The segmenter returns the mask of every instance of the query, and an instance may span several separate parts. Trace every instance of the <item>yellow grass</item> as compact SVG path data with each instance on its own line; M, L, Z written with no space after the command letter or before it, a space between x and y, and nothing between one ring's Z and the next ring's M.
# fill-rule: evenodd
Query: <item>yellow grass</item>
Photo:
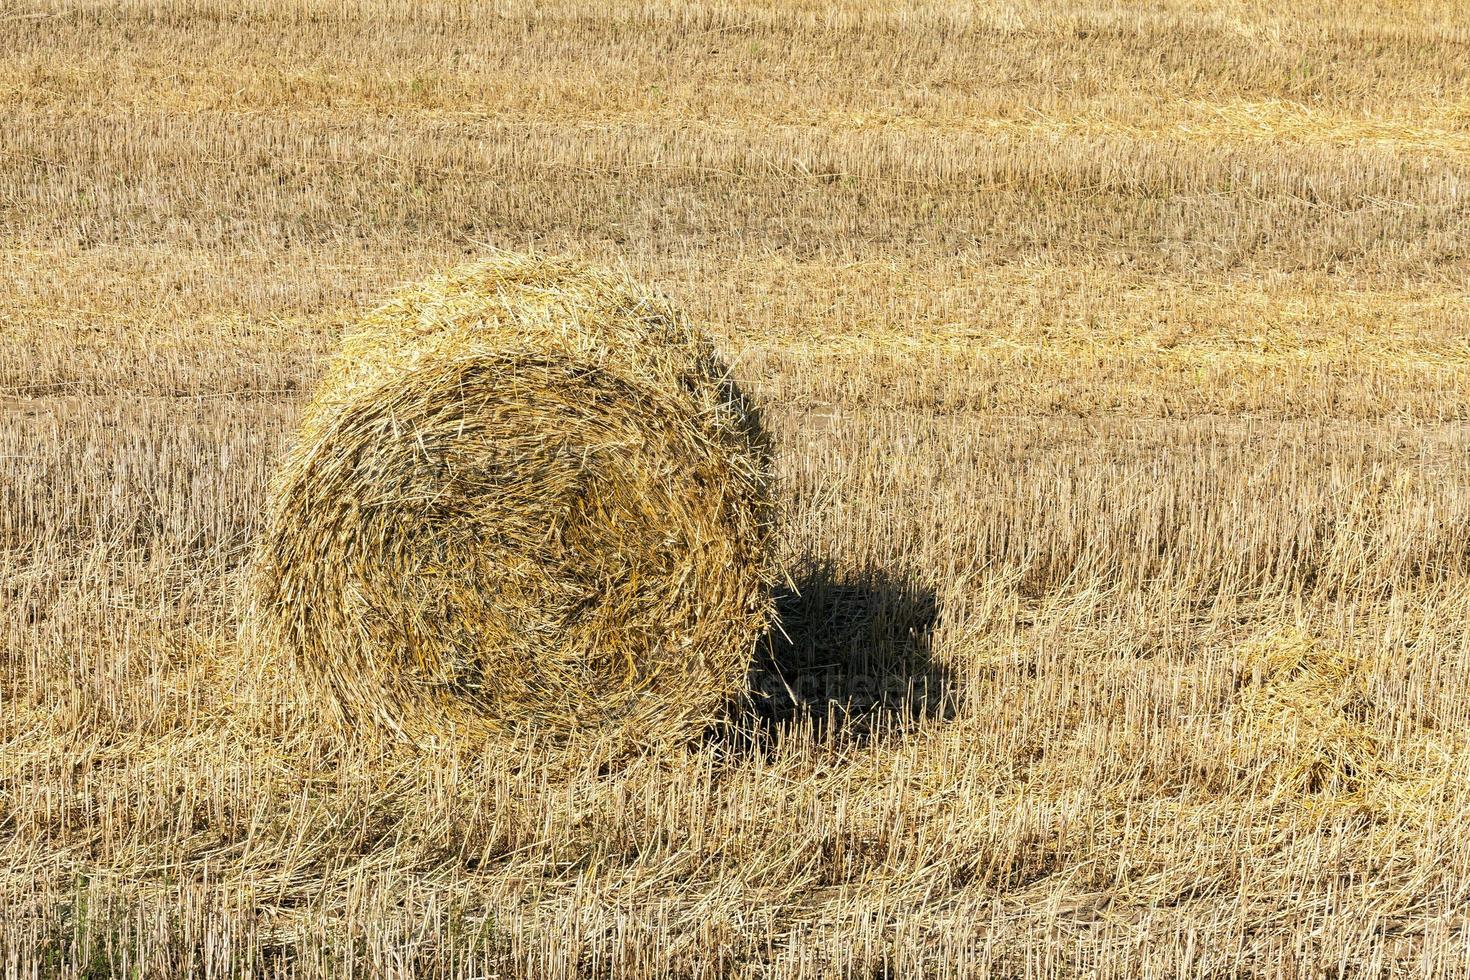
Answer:
M38 0L0 14L0 975L762 976L1461 977L1470 972L1470 492L1470 256L1464 245L1470 22L1455 2L804 3L320 3L303 0ZM334 727L275 664L242 657L231 594L266 524L268 483L343 332L390 293L496 247L566 254L649 282L712 334L774 434L779 479L780 627L750 665L753 698L696 742L629 757L614 743L573 751L533 732L428 753Z

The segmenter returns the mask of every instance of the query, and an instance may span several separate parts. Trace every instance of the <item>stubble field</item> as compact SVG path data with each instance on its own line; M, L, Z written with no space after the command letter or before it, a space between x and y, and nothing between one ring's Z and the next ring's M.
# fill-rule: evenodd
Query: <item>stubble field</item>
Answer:
M1461 977L1470 971L1470 23L1458 3L1028 2L963 3L316 3L299 0L40 1L0 7L0 968L3 976L1052 977ZM393 285L440 271L493 247L535 249L622 268L666 292L716 336L780 443L782 630L752 661L753 702L695 743L639 754L561 750L528 734L478 750L417 751L329 726L283 666L242 654L233 597L271 472L340 329Z

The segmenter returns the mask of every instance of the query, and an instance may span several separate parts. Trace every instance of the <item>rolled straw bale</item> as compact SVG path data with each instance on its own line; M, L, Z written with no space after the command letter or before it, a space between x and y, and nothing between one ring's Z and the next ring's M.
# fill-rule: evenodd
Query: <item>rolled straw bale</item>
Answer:
M769 451L757 419L708 340L663 301L623 279L564 262L500 255L401 292L350 331L308 410L272 490L249 582L249 616L261 636L290 652L351 724L373 720L411 738L530 725L558 733L617 727L653 737L695 733L744 687L751 652L771 615Z

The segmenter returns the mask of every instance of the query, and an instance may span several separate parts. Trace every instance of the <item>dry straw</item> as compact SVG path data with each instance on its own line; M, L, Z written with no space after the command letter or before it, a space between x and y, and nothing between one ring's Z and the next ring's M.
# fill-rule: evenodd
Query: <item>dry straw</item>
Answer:
M743 690L751 651L771 616L770 455L756 417L707 339L659 299L615 276L556 261L501 255L406 290L362 320L333 362L274 486L249 584L249 616L258 636L286 651L328 688L347 722L375 721L411 738L530 725L553 732L617 730L657 738L696 733Z

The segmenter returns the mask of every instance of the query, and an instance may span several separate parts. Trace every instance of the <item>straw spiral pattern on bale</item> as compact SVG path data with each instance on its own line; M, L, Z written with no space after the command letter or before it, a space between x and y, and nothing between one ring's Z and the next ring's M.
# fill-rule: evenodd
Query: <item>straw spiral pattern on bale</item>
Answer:
M250 617L333 694L332 701L349 722L376 721L412 738L455 731L490 732L526 723L551 732L621 729L654 737L696 732L743 690L751 652L771 617L770 453L756 417L707 339L659 299L618 277L567 263L504 255L405 290L350 331L309 409L273 489L250 581Z

